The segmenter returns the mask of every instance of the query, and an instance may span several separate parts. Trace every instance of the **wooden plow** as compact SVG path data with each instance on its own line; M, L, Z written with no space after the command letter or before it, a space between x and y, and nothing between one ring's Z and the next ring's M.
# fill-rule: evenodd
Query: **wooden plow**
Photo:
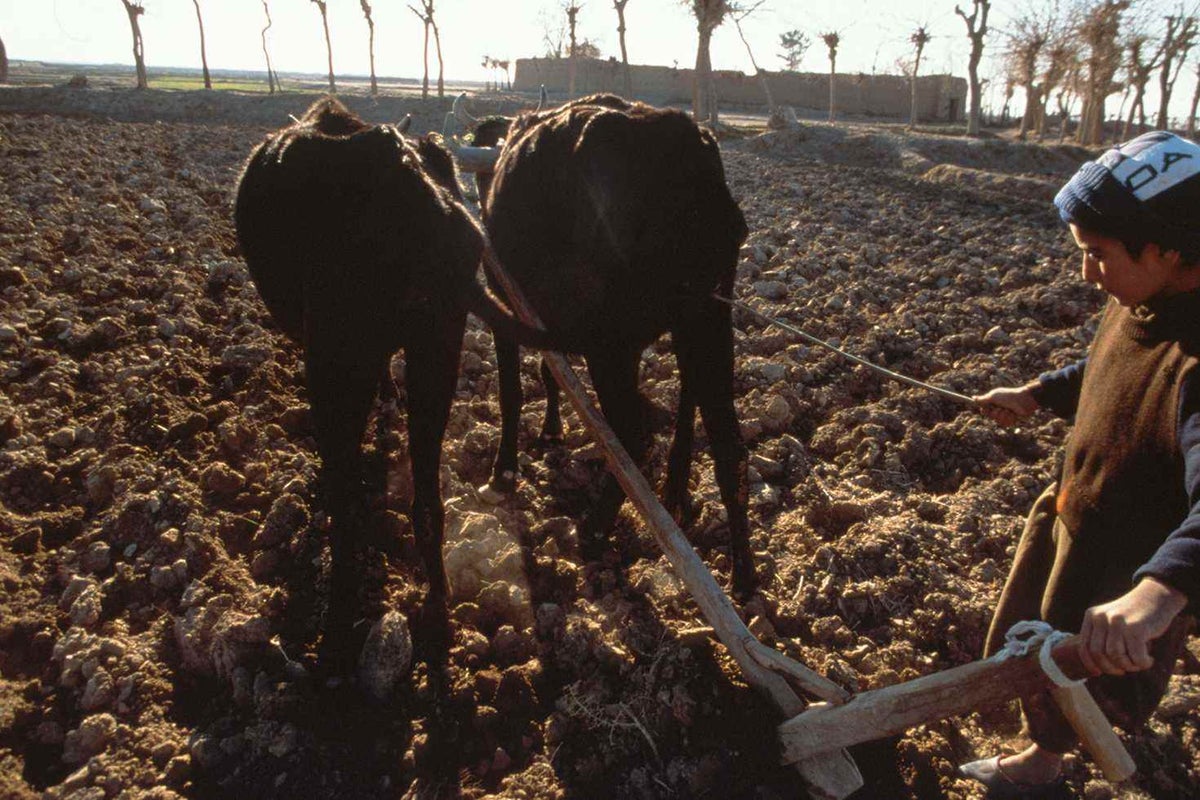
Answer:
M1067 686L1058 685L1048 677L1036 653L1017 658L978 661L896 685L858 694L841 704L814 704L809 709L779 726L785 762L807 762L829 751L880 738L897 735L914 726L973 711L1047 689L1109 781L1124 781L1136 771L1134 763L1086 687L1078 683ZM1053 648L1050 656L1067 679L1075 681L1091 675L1079 659L1080 639L1074 635Z
M898 734L912 727L1048 689L1109 781L1123 781L1135 772L1132 760L1084 685L1058 686L1048 678L1036 656L976 662L901 684L853 695L818 673L758 641L744 625L730 601L668 513L600 413L589 400L582 384L562 354L545 352L546 363L584 423L600 445L610 467L704 615L751 685L766 694L789 719L779 726L785 763L793 764L816 796L841 800L863 786L861 775L845 747ZM530 326L542 327L535 313L488 245L485 252L491 272L503 289L515 314ZM1078 656L1078 637L1072 637L1055 647L1051 656L1068 679L1080 679L1089 676ZM807 705L792 688L792 683L823 702Z
M784 762L795 766L813 795L824 800L842 800L863 786L863 778L845 747L902 733L909 728L1033 693L1048 688L1109 780L1122 781L1135 771L1132 760L1086 688L1081 685L1057 686L1045 675L1036 654L1007 660L976 662L894 686L854 695L811 669L757 640L738 616L733 605L658 498L599 411L590 403L583 385L562 353L544 352L543 359L582 420L602 449L609 467L643 518L715 633L737 663L748 683L769 697L788 720L777 727L783 746ZM529 326L544 327L485 239L485 260L515 314ZM1058 644L1052 656L1070 680L1088 676L1078 657L1077 636ZM822 701L810 705L796 693L793 686Z

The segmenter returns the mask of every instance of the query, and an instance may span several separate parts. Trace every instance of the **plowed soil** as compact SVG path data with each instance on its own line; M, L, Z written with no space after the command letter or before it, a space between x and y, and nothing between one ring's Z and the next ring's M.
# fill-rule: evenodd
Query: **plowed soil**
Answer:
M522 480L514 496L495 506L478 497L498 439L497 371L489 332L472 322L442 458L453 625L449 696L436 703L419 641L410 667L406 620L420 612L424 580L407 514L410 492L403 407L379 406L365 443L379 474L373 573L388 609L391 638L364 661L380 692L371 700L353 683L330 688L315 669L329 555L300 352L271 325L237 251L230 215L232 190L245 157L268 129L260 124L157 122L0 113L0 797L11 798L327 798L468 797L777 798L805 796L797 772L779 764L776 710L748 687L628 505L615 533L621 564L584 565L574 542L574 521L587 507L605 465L573 414L563 446L537 446L543 400L535 356L526 355ZM893 684L976 660L1028 507L1053 477L1068 424L1043 414L1021 429L1002 429L954 402L886 379L738 313L737 380L743 432L753 454L751 519L763 594L741 610L756 635L854 692ZM1024 380L1083 356L1103 298L1078 278L1075 254L1048 201L1086 153L1071 148L902 133L880 127L811 125L724 142L727 176L752 229L738 268L738 295L755 307L894 370L967 394ZM954 765L1019 743L1019 714L1008 704L852 750L868 781L861 798L980 798L979 787L956 777ZM1195 642L1149 728L1126 739L1140 770L1130 785L1110 786L1085 755L1070 763L1069 783L1086 798L1192 798L1200 781L1200 669ZM701 428L692 476L696 513L687 533L721 582L728 582L724 519ZM660 426L650 470L661 478L679 382L666 340L647 350L642 379ZM440 126L433 107L414 127ZM403 387L403 356L392 367Z

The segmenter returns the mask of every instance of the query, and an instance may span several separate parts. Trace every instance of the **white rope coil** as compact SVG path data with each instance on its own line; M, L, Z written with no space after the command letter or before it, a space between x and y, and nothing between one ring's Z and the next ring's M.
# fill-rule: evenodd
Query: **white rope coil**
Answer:
M1004 647L991 657L993 661L1004 661L1010 658L1020 658L1028 655L1038 647L1038 660L1043 671L1052 682L1062 688L1083 685L1086 679L1071 680L1064 674L1051 655L1053 648L1060 642L1070 637L1070 634L1056 630L1046 622L1038 620L1026 620L1014 624L1006 633Z

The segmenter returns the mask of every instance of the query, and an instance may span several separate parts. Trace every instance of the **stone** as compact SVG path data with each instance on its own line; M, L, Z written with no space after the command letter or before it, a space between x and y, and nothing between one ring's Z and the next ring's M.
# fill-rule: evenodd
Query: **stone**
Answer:
M772 300L779 300L786 299L788 295L788 288L783 282L774 280L757 281L753 285L754 294L762 298Z
M410 630L405 617L397 611L388 611L372 627L362 648L358 666L358 677L363 690L371 697L382 703L391 697L398 682L410 672L413 646Z
M100 713L84 719L78 728L66 734L62 759L66 764L78 764L104 750L115 735L117 728L117 721L110 713Z
M76 437L74 428L68 427L63 427L51 434L48 440L51 445L64 450L72 447L75 443Z
M215 462L207 467L201 474L200 479L201 488L208 492L219 495L232 495L245 486L245 476L233 469L223 462Z
M294 535L310 523L310 518L308 509L302 497L296 494L284 493L275 500L262 524L253 536L252 544L255 549L265 550L291 540Z

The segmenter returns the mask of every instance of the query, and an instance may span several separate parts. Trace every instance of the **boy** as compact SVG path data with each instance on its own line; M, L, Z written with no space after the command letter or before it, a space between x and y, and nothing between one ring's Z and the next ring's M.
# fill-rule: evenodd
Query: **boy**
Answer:
M1059 630L1081 632L1083 662L1096 676L1087 685L1110 719L1128 730L1143 724L1158 703L1185 642L1190 617L1183 612L1200 599L1200 339L1200 146L1166 132L1152 132L1119 146L1082 166L1054 200L1082 254L1082 276L1110 296L1087 359L1020 387L994 389L976 399L982 412L1000 424L1012 425L1042 407L1074 420L1059 481L1038 499L1030 513L985 644L987 655L1001 648L1006 630L1021 619L1043 619ZM1022 702L1031 745L1024 751L962 765L960 772L989 786L989 797L1053 797L1062 791L1061 759L1076 744L1075 734L1047 694Z

